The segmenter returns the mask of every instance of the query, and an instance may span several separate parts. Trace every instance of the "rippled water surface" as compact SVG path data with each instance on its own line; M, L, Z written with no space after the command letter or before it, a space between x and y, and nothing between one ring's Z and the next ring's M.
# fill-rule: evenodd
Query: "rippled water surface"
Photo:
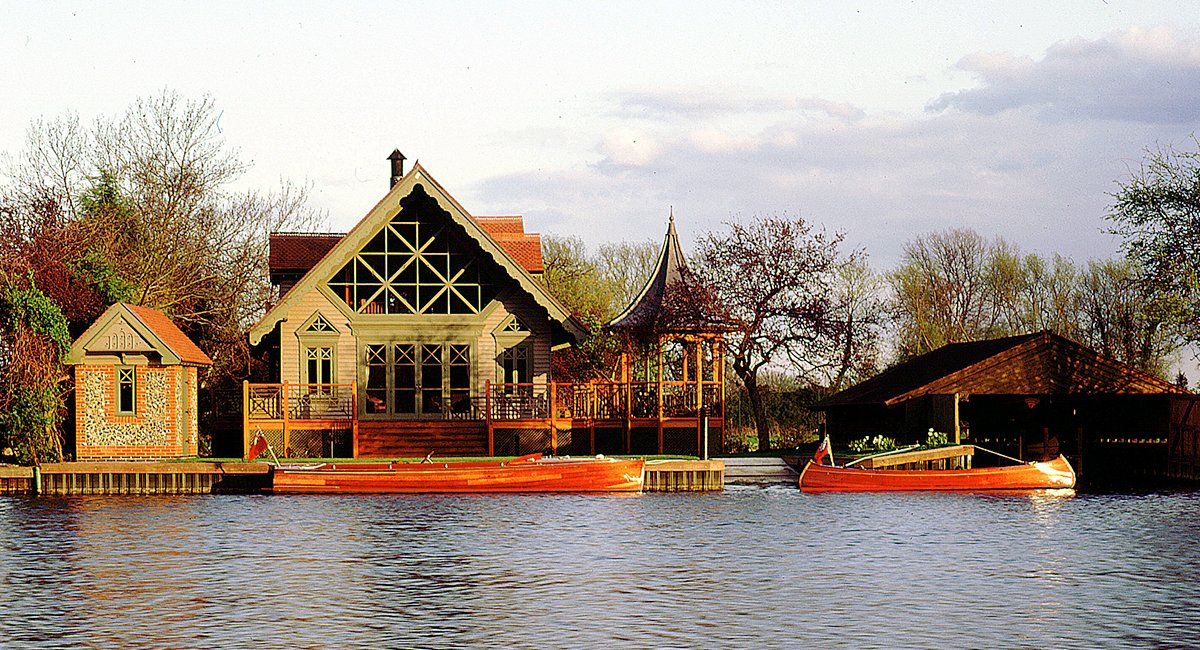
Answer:
M713 494L650 494L637 496L315 497L280 496L0 498L0 646L129 647L406 647L423 646L577 647L1018 646L1194 646L1200 643L1200 495L1193 493L1134 495L805 495L787 488L744 488Z

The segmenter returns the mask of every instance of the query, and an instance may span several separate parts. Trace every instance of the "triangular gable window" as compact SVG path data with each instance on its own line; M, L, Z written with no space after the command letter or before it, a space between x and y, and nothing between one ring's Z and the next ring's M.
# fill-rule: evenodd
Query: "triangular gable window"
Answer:
M322 315L318 314L312 321L306 329L305 331L311 333L334 333L337 331L327 319Z
M329 288L351 308L362 314L477 314L494 298L496 291L486 271L495 265L485 258L477 242L462 234L449 215L417 184L410 195L401 200L399 213L340 269L328 283Z

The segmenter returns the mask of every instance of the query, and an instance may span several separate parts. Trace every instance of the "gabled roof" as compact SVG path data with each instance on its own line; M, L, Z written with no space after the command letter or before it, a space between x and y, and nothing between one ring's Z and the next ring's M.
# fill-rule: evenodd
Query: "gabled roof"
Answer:
M291 305L308 291L316 289L337 271L333 266L339 258L349 256L360 249L398 212L401 200L412 192L416 185L421 184L425 189L451 217L516 283L528 295L540 306L546 310L551 320L559 324L568 336L578 339L587 332L546 289L478 222L417 162L366 215L352 230L339 240L319 262L311 268L279 302L269 309L262 319L249 330L251 344L258 344L285 316Z
M817 409L854 405L894 405L919 396L937 394L1009 394L1013 395L1084 394L1142 394L1187 393L1184 389L1126 364L1104 356L1083 345L1048 331L1038 333L972 342L949 344L889 369L872 378L826 398L815 405Z
M345 233L322 233L278 232L269 234L269 269L272 274L280 272L304 273L320 262L345 235ZM528 271L535 274L544 272L540 235L535 233L525 233L522 216L508 216L500 217L481 216L472 218L496 240L510 257Z
M477 216L473 219L496 240L513 259L530 273L540 274L544 272L544 264L542 255L540 234L534 233L526 233L524 229L523 216Z
M158 310L124 303L116 303L108 308L74 343L67 359L67 364L77 364L82 362L87 353L150 351L157 352L164 363L207 366L214 362L162 312ZM115 328L131 328L138 338L129 337L124 345L101 344L100 339Z
M675 227L673 213L669 219L668 229L653 271L639 294L623 312L611 320L605 327L617 329L644 329L654 326L663 308L663 302L669 286L682 280L688 271L685 260Z

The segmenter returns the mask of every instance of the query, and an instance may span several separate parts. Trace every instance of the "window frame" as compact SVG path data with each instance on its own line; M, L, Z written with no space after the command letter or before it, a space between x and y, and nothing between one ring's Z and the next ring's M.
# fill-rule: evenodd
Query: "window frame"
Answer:
M114 367L114 413L118 416L137 416L137 366L131 365L119 365ZM122 387L125 382L121 376L125 373L129 373L130 399L130 409L122 409Z

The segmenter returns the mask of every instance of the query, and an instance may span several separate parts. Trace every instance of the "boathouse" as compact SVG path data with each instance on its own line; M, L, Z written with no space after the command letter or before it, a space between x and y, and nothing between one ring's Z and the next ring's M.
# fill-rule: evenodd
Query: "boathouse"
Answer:
M74 342L67 359L74 372L75 460L139 460L196 456L198 443L198 370L213 363L167 316L158 310L118 302L109 308Z
M816 408L825 412L827 430L833 441L843 443L866 436L887 435L901 442L920 441L930 429L947 433L952 441L969 442L1027 460L1040 460L1064 453L1080 473L1095 479L1118 472L1164 475L1172 448L1183 444L1182 434L1200 422L1193 398L1187 390L1045 330L1034 334L947 345L891 368L870 379L819 401ZM1188 467L1195 471L1194 458Z
M538 452L562 454L700 452L708 412L710 445L720 445L722 390L720 337L701 332L672 332L649 365L628 360L612 378L564 381L552 376L551 352L573 344L587 332L543 286L540 236L525 232L521 216L473 216L419 164L405 174L402 154L392 153L392 185L389 192L348 234L277 233L270 238L270 273L280 297L249 333L251 343L268 364L272 382L243 384L243 438L245 449L260 430L279 453L293 457L393 457L511 455ZM616 327L661 302L663 287L685 267L673 225L669 229L654 275Z

